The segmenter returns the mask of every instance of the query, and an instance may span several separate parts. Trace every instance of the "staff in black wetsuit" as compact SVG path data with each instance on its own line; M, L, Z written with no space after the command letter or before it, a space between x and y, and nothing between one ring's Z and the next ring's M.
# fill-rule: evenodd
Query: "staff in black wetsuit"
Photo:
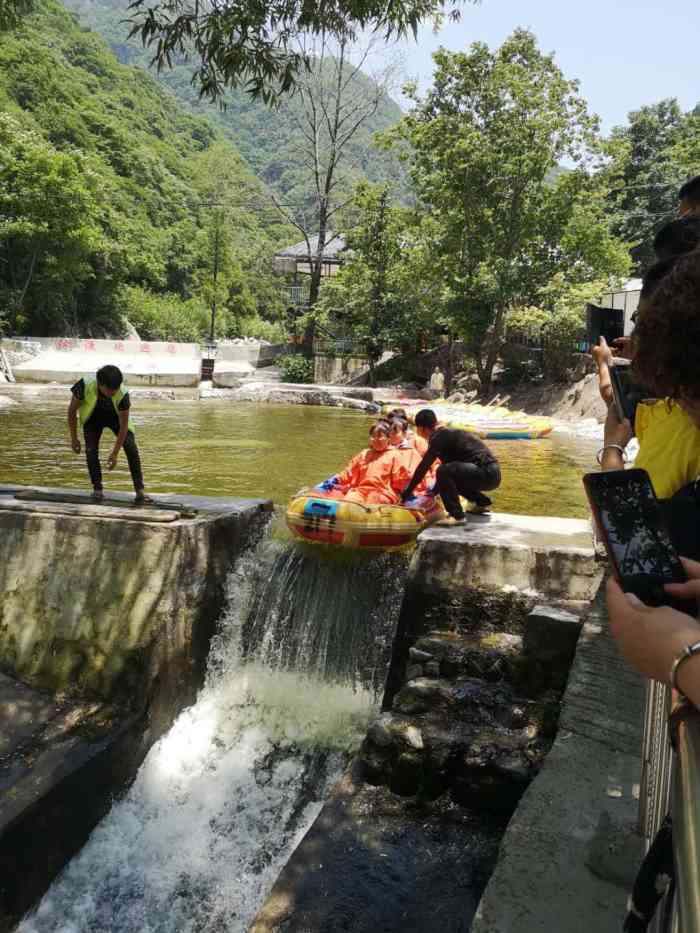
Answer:
M410 483L402 492L402 503L411 498L415 488L423 478L434 461L439 458L442 462L437 471L436 491L441 497L445 508L451 517L451 524L462 524L466 520L460 501L460 495L474 503L476 512L485 512L491 507L491 499L482 493L497 488L501 482L501 474L498 461L485 444L470 432L440 426L433 410L425 409L418 412L415 419L416 432L429 443L428 449L415 471Z

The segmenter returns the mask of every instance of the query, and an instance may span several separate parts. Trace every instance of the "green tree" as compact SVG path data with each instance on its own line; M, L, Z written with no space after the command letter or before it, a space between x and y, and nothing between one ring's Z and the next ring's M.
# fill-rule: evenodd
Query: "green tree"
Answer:
M3 269L3 301L8 309L11 326L20 329L39 314L53 328L74 322L78 292L94 274L92 262L103 250L105 243L100 226L96 197L99 181L79 153L61 153L35 133L24 129L19 120L8 114L0 113L0 246Z
M386 350L414 349L418 332L429 312L431 292L419 286L417 273L424 260L423 244L415 239L407 210L391 205L387 186L374 187L365 184L358 189L354 204L354 222L348 237L349 257L339 273L325 285L319 303L312 312L316 320L337 331L352 337L353 342L359 344L369 361L369 381L373 385L375 366Z
M27 15L33 10L33 4L32 0L0 0L0 32L7 31L16 27L19 23L22 17Z
M174 62L193 51L199 62L193 79L202 95L214 99L220 98L226 87L242 86L254 96L273 101L292 90L299 78L312 63L312 58L298 39L305 35L340 43L354 41L362 32L378 32L386 38L416 35L419 24L426 18L438 20L444 15L445 5L439 0L396 0L389 4L376 0L329 0L323 3L308 3L303 0L267 0L263 3L190 4L182 0L132 0L132 35L138 35L153 51L153 61L159 69L170 68ZM457 0L451 0L451 16L458 19Z
M541 54L533 34L518 29L496 52L477 42L465 53L438 52L434 57L436 68L433 85L423 100L409 87L415 107L393 135L393 140L406 141L410 175L425 220L433 233L432 273L442 288L444 309L452 332L467 341L484 391L488 391L510 308L538 303L554 271L564 263L571 265L566 275L573 281L618 272L627 265L623 248L609 235L600 200L593 198L586 167L595 148L597 123L578 94L578 84L565 78L551 56ZM580 168L552 179L555 168L565 158Z
M652 244L655 233L677 213L677 191L692 171L692 163L700 167L700 147L692 141L699 138L697 119L685 117L676 99L667 99L629 113L627 125L614 128L605 146L609 161L605 174L609 191L608 204L614 231L622 238L630 242L635 269L640 274L654 262Z

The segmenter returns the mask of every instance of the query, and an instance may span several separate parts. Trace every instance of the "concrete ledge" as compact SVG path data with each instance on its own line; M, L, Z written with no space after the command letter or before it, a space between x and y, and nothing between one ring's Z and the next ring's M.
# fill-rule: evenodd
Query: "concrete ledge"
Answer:
M0 669L37 687L108 700L123 697L169 723L172 709L179 709L192 698L204 666L210 638L222 607L227 569L241 549L256 537L272 505L267 501L178 496L156 497L165 509L134 509L128 494L108 494L99 506L90 503L89 494L66 490L34 490L46 495L50 502L14 500L18 487L0 486ZM56 495L67 494L71 501L61 505ZM131 512L132 520L123 521L124 507Z
M523 797L503 839L498 863L480 903L471 933L615 933L621 930L629 890L642 853L642 838L636 834L640 769L643 699L643 682L619 657L607 630L601 591L582 632L564 700L557 737L540 773Z
M505 585L526 592L564 601L588 601L595 595L603 573L602 566L596 561L589 522L584 520L492 513L485 515L469 515L466 525L452 528L433 526L419 536L416 560L415 579L421 588L447 595L451 592L461 592L465 586L494 587L501 588Z
M98 703L61 700L0 675L0 933L13 929L20 918L44 892L52 879L85 842L92 829L109 808L113 796L122 790L141 762L150 738L141 715L120 717L114 709Z

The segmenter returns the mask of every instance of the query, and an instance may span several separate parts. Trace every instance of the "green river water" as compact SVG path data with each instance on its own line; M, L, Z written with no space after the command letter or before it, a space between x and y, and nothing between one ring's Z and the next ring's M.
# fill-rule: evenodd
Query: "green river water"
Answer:
M361 413L320 407L238 404L217 400L191 401L140 399L137 394L133 399L132 418L141 452L147 489L154 492L269 498L282 505L301 487L312 484L337 471L366 444L368 429L373 419ZM528 514L582 517L588 514L580 476L592 467L598 442L556 434L542 440L488 442L502 464L503 484L492 496L495 510ZM90 488L83 454L75 455L69 447L65 415L68 402L60 395L44 393L16 398L18 405L0 409L0 483ZM123 453L116 471L104 474L105 490L131 490L131 482ZM112 434L104 433L101 450L103 463L111 449Z

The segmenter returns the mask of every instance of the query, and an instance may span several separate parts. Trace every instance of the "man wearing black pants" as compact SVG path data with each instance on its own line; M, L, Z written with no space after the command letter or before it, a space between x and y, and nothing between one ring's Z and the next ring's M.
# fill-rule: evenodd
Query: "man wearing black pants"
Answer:
M497 459L479 438L467 431L439 426L436 414L431 410L425 409L418 412L415 419L417 433L429 443L428 449L415 471L411 481L402 493L402 503L411 498L415 488L421 481L435 460L439 458L442 462L437 470L436 492L441 496L444 506L450 516L449 524L464 524L465 516L460 501L460 495L474 503L474 512L484 512L490 509L491 499L482 493L497 488L501 482L501 473Z
M72 449L79 454L81 447L77 433L78 418L83 428L87 464L95 501L102 501L103 495L102 472L99 457L99 442L106 427L115 434L115 444L107 460L107 467L110 471L115 467L120 449L125 451L136 495L135 500L137 504L147 504L152 501L145 495L143 477L139 453L133 430L129 426L130 397L120 370L116 366L108 365L101 368L94 377L81 378L71 389L72 397L68 412L68 420Z

